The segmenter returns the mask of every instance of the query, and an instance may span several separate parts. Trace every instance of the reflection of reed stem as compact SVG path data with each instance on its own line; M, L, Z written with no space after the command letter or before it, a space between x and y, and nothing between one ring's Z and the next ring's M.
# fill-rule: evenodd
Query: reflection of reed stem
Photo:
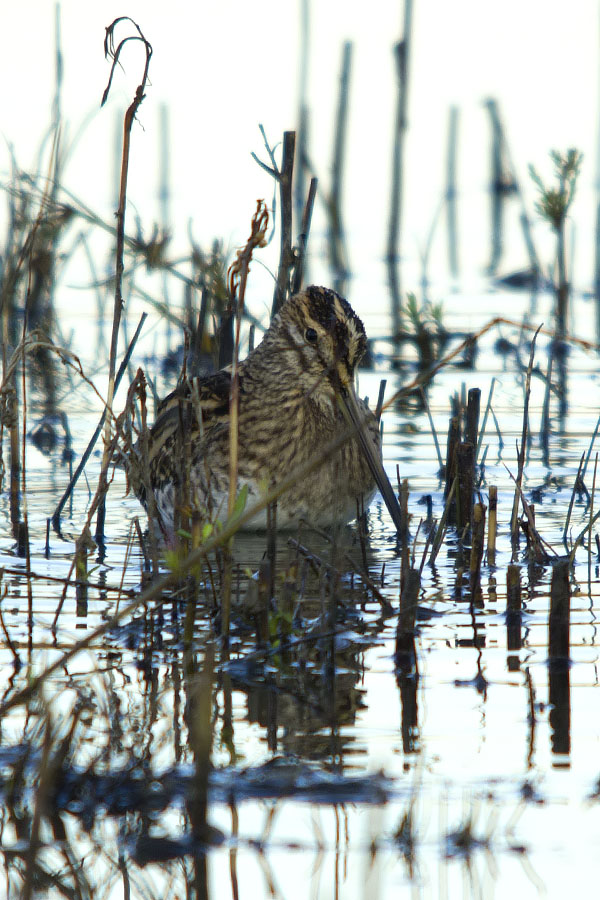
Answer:
M485 506L481 503L477 503L473 505L472 540L470 559L470 582L472 603L478 602L481 596L480 575L484 549L485 517Z
M488 529L487 561L489 566L495 566L496 554L497 518L497 486L490 484L489 491L489 506Z
M507 568L507 599L506 616L507 638L507 650L512 651L521 649L521 617L522 601L521 590L520 567L514 564L509 564Z
M448 232L448 257L450 272L453 278L457 278L459 270L457 239L457 221L456 200L457 196L456 179L457 147L457 140L459 111L453 105L450 109L447 155L446 209Z
M401 242L401 224L403 200L404 148L407 126L408 89L412 23L412 0L404 0L404 19L402 40L394 47L397 79L397 95L392 163L391 193L391 202L386 259L388 266L388 274L392 296L392 327L394 335L401 331L401 289L400 266L402 253Z

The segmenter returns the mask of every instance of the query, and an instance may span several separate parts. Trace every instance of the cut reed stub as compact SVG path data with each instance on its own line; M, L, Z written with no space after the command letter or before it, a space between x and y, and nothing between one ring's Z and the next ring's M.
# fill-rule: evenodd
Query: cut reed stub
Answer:
M481 392L479 388L473 388L468 391L468 397L466 417L465 440L477 446L480 409Z
M471 442L461 442L457 449L457 466L459 501L459 508L457 512L457 527L462 528L472 522L472 516L474 481L475 448Z

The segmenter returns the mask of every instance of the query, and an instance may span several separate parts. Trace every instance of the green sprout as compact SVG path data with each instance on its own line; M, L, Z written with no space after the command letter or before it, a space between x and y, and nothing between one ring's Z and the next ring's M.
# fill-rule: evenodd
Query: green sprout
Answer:
M574 197L576 184L580 169L583 155L580 151L571 148L564 155L557 151L551 151L550 156L554 165L554 172L557 182L556 186L546 186L534 166L530 164L529 169L530 175L540 192L540 197L535 206L537 212L552 225L555 231L559 231L563 225Z

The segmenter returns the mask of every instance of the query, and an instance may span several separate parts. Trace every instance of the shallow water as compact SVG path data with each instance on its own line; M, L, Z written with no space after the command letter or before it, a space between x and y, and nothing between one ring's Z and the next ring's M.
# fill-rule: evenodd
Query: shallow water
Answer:
M458 537L449 530L434 567L423 565L416 634L417 670L401 671L394 660L401 557L388 513L376 497L369 514L369 537L364 551L370 577L392 608L387 611L335 546L305 528L299 542L338 572L336 622L332 628L327 581L300 560L301 594L289 647L256 648L253 619L243 615L250 577L262 561L266 540L260 533L237 537L231 661L216 660L208 713L213 732L208 821L218 832L207 845L193 838L194 799L202 773L186 715L200 715L202 680L214 614L210 582L204 572L189 661L184 600L148 603L57 670L34 701L4 715L0 753L0 791L5 801L1 837L10 896L19 896L19 873L27 869L25 848L40 803L40 842L34 879L41 896L59 896L44 871L65 885L78 884L79 896L181 896L192 882L200 895L302 898L357 897L560 896L574 881L593 883L600 874L596 848L600 839L598 645L596 618L600 576L595 545L577 550L571 601L571 666L552 675L548 665L548 616L551 567L528 564L520 550L523 609L520 648L508 650L505 573L512 556L508 528L514 488L508 470L516 473L516 448L522 429L523 384L529 349L500 358L494 346L500 334L517 344L518 330L506 324L482 337L474 369L443 368L428 391L428 401L444 457L450 393L479 386L482 418L493 377L493 407L502 439L489 415L479 457L486 453L480 489L485 504L490 483L497 485L499 530L496 566L483 565L481 606L470 607L468 586L457 589ZM0 497L3 643L0 652L5 700L27 683L28 667L37 674L131 599L140 586L142 562L136 540L127 551L131 522L143 513L117 471L107 502L106 557L91 553L87 597L70 585L57 612L90 495L83 478L45 557L46 524L69 478L58 448L46 456L27 442L27 501L31 543L30 580L11 540L8 494ZM580 457L588 448L597 421L598 369L595 355L574 346L568 360L569 407L564 422L557 419L557 399L551 400L552 430L546 455L538 439L545 386L533 377L524 493L535 500L537 529L558 555L563 554L562 532ZM393 402L384 414L384 457L389 476L409 479L412 539L425 513L420 497L429 493L438 520L444 507L438 460L425 411ZM490 291L472 296L452 295L453 315L444 320L450 331L476 331L500 308L517 320L531 304L528 296ZM361 394L376 398L380 377L388 378L388 399L414 374L410 358L401 371L391 366L384 310L362 311L375 354L374 369L361 373ZM101 408L89 390L78 388L60 407L67 408L76 457L82 452ZM47 772L43 735L50 727L54 769L49 794L40 801L40 772ZM279 535L277 596L297 552ZM570 523L574 538L589 522L589 504L576 497ZM363 555L354 528L340 538L360 571ZM28 407L28 429L42 414L33 386ZM538 336L536 361L545 372L549 337ZM411 551L419 568L427 536L423 525ZM92 494L100 467L97 453L85 469ZM548 320L549 297L540 296L532 321ZM575 321L589 317L589 301L576 299ZM591 492L595 450L584 479Z

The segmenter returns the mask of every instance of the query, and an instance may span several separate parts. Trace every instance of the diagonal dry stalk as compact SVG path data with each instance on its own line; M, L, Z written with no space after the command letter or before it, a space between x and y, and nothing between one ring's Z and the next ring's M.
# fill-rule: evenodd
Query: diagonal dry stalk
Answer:
M115 388L116 360L120 320L123 306L122 283L124 267L125 233L125 218L131 132L132 125L145 94L152 48L139 27L131 18L125 16L115 19L107 29L104 44L105 56L111 59L112 63L108 83L102 98L102 106L106 101L109 94L115 69L125 46L131 41L142 42L146 56L142 79L136 90L133 100L126 112L124 119L122 157L120 181L119 204L116 216L117 226L117 236L115 282L115 293L109 365L109 379L107 401L108 408L112 408ZM98 509L96 533L96 540L101 544L104 540L105 496L108 485L105 480L110 460L107 456L110 443L110 418L106 418L104 440L104 455L102 468L101 497ZM138 33L122 39L115 47L115 30L118 24L125 21L130 22Z

